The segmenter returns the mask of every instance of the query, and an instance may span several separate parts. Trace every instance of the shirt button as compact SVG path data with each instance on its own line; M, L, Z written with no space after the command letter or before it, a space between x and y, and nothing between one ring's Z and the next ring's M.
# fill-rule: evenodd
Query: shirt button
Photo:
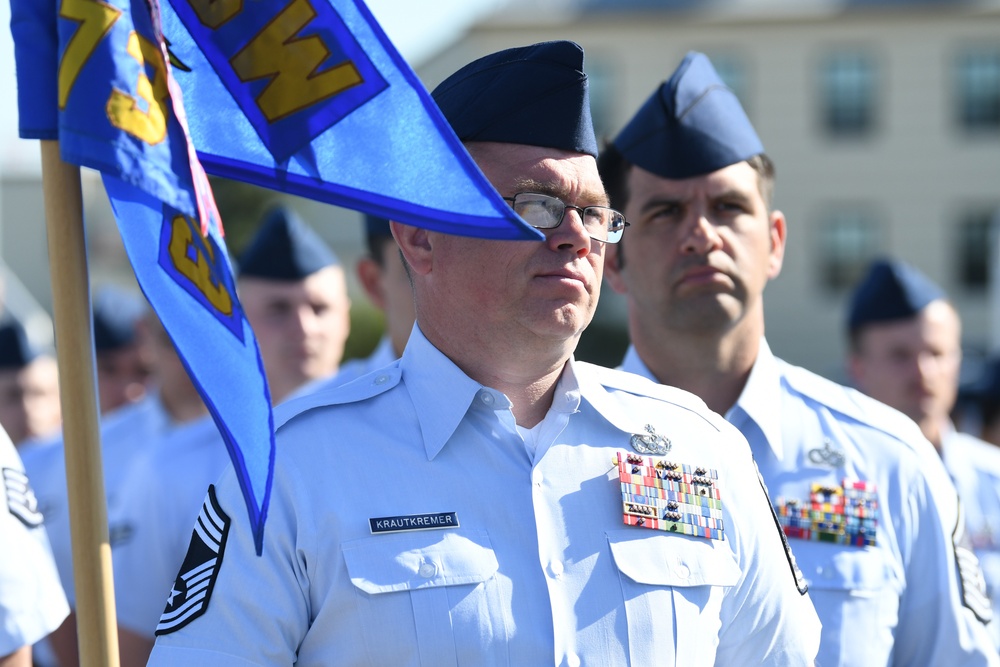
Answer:
M581 663L581 660L579 656L571 653L566 656L566 662L569 667L580 667Z
M485 405L490 406L494 405L495 400L492 394L484 390L480 393L480 399Z
M431 562L426 562L420 565L418 572L419 576L426 579L429 579L433 577L437 574L437 567L435 563Z
M376 377L374 381L375 385L381 385L386 383L389 379L388 375L382 374Z
M683 563L679 563L674 570L677 577L685 581L690 575L690 569L687 565Z
M555 561L551 563L550 568L553 577L557 578L557 579L561 577L564 571L564 565L559 561Z

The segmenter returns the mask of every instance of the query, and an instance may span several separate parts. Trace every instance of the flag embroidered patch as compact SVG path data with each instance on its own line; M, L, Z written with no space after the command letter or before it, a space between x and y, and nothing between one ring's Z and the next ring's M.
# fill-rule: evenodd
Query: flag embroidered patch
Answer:
M844 479L841 486L812 485L809 501L803 502L797 499L778 498L776 511L785 534L791 538L858 546L875 546L879 512L876 485L872 482Z
M724 541L724 531L718 474L716 470L620 452L616 455L622 494L624 523L628 525Z
M166 607L155 630L157 636L171 633L183 627L203 614L207 609L222 561L231 521L217 502L214 485L209 487L208 496L197 519L187 554L168 596Z
M33 529L43 523L43 516L38 507L38 503L33 491L30 486L28 478L24 473L19 470L11 468L3 468L3 478L8 510L26 526Z

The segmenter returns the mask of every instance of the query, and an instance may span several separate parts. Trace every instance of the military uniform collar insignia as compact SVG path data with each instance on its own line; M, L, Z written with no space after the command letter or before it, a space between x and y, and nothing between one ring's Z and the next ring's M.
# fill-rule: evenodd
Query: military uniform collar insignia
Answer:
M647 423L644 428L645 434L632 434L630 438L630 444L633 449L641 454L650 455L666 455L671 449L672 445L669 439L656 433L654 427Z
M832 442L829 438L825 438L822 447L812 448L807 455L810 462L815 465L833 468L839 468L844 464L845 458L843 451L839 448L834 446Z

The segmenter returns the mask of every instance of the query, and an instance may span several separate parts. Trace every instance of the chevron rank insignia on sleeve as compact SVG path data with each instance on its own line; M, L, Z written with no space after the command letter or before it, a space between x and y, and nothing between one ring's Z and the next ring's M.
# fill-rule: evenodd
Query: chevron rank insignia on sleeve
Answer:
M231 521L218 503L214 485L208 488L208 496L196 521L189 547L180 571L171 588L164 611L155 630L157 636L171 633L178 630L206 612L222 561Z
M985 579L978 558L972 550L970 540L966 532L966 525L963 506L959 501L958 506L958 516L955 529L953 533L953 545L959 576L963 604L970 609L980 622L988 625L993 619L993 611L991 601L988 595Z
M38 507L38 503L27 476L19 470L12 468L3 468L2 472L8 511L29 528L33 528L42 525L44 518Z

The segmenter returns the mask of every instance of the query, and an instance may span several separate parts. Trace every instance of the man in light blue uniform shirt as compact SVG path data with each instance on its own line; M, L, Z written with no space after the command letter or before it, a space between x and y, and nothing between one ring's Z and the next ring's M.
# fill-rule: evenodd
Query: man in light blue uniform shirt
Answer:
M135 523L122 517L119 507L125 489L134 475L134 465L152 445L167 434L183 428L185 424L207 416L208 412L156 315L147 310L145 320L148 331L154 385L143 399L103 415L101 421L102 467L109 522L109 539L112 551L130 539L136 527ZM75 604L75 584L63 438L48 440L24 447L23 456L25 467L33 481L40 510L44 515L58 571L73 611L62 626L50 637L49 642L62 667L78 665ZM124 589L116 584L116 594Z
M238 487L228 474L210 491L160 625L150 665L679 665L800 665L812 663L818 643L819 626L807 596L801 594L743 437L695 397L633 376L573 361L573 351L597 304L605 250L626 230L622 215L610 209L593 160L596 152L581 48L570 42L550 42L491 54L459 70L434 91L436 101L485 174L521 216L545 232L542 241L507 242L464 238L392 223L413 281L417 323L399 362L362 380L279 406L274 484L262 555L258 558Z
M787 227L783 214L771 208L774 169L735 95L722 83L706 56L692 51L640 109L601 156L599 166L613 205L624 211L631 224L627 237L609 252L606 268L612 287L626 294L632 344L621 368L666 384L694 392L741 430L748 439L823 625L819 665L929 665L998 664L984 624L967 605L952 537L959 519L955 491L934 452L913 423L889 408L775 357L764 339L763 289L781 271Z
M69 611L50 550L41 512L15 447L4 430L0 428L0 543L0 665L7 667L30 667L32 663L32 645L44 638L61 624Z
M375 349L365 358L349 360L341 365L336 375L308 384L293 395L298 396L344 384L392 363L400 357L413 327L415 318L412 289L398 247L391 233L389 220L371 215L365 215L364 229L367 254L360 258L356 267L358 280L371 303L383 313L385 332Z
M152 647L157 621L191 537L191 529L207 489L230 464L225 445L213 420L203 408L199 418L149 440L133 464L109 515L113 532L124 533L112 548L122 667L144 666ZM335 253L292 209L282 206L267 209L250 244L239 254L237 287L248 318L261 347L261 355L274 402L307 380L329 375L338 366L347 334L347 299L342 268Z
M266 211L250 244L237 257L237 289L241 303L256 336L267 377L272 403L276 404L287 399L310 383L330 378L338 371L350 327L350 304L343 267L333 249L288 206L276 206Z
M145 395L151 379L150 349L148 331L143 320L146 305L144 301L128 292L108 286L97 291L92 298L93 327L99 410L102 415L142 399Z
M992 600L994 617L991 627L995 642L1000 643L1000 621L995 620L1000 608L1000 449L973 436L957 431L949 416L957 396L962 355L960 317L942 289L913 266L895 259L881 259L874 262L853 292L848 317L850 348L849 371L858 388L912 418L939 453L957 488L966 519L967 543L979 557L985 577L986 591ZM974 580L967 584L967 595L975 595L978 588Z

